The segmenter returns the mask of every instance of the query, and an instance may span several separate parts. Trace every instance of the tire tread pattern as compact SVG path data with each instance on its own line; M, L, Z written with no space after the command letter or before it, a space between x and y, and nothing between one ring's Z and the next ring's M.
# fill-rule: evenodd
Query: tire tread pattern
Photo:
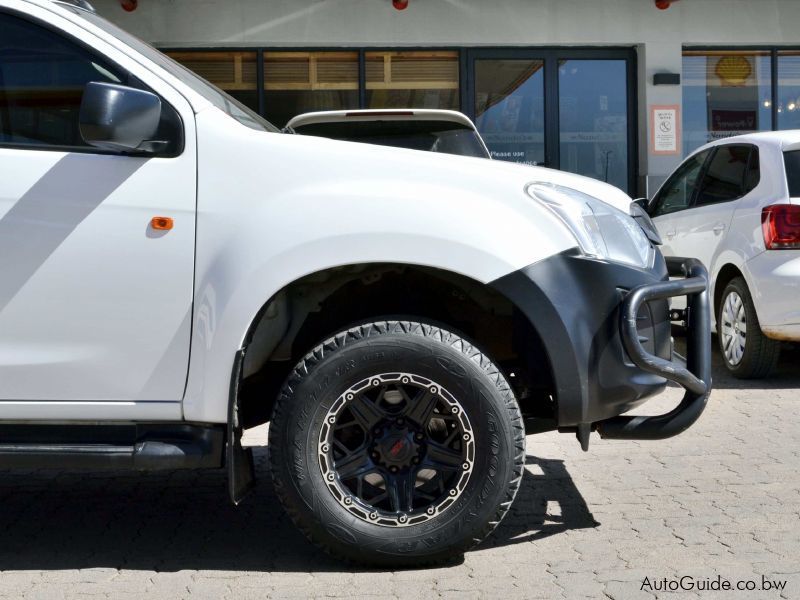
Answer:
M335 335L319 344L304 357L291 372L274 405L272 423L282 423L287 404L292 402L294 388L324 357L362 339L389 334L399 334L414 335L431 338L461 353L479 367L494 384L499 395L503 400L509 421L512 425L514 438L513 461L513 477L507 483L503 501L499 503L494 515L488 520L477 536L448 549L448 556L413 561L415 566L433 566L449 561L449 555L462 554L482 542L499 524L512 505L522 481L525 457L525 438L524 425L518 404L509 384L498 368L486 355L460 336L434 325L414 321L389 320L371 322L356 326ZM270 446L270 471L275 492L288 516L309 541L333 557L346 562L363 564L363 558L355 559L340 548L327 544L301 516L287 491L287 483L282 478L278 467L283 459L283 448Z
M741 362L735 367L729 366L722 349L721 334L720 337L720 347L724 363L734 377L742 379L759 379L768 376L776 366L779 359L781 347L780 342L768 338L762 333L754 304L745 280L739 276L730 281L723 292L718 313L721 317L724 304L730 290L736 291L743 300L747 321L747 335L744 355Z

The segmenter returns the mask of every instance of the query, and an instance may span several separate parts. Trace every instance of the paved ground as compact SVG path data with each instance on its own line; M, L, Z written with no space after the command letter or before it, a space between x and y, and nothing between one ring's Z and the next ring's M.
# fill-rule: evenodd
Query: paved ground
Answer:
M716 369L716 390L703 420L683 436L665 442L641 443L593 440L591 451L585 455L571 436L552 434L528 437L528 471L510 515L486 543L453 566L425 571L387 572L348 570L310 547L283 517L267 480L262 480L256 493L238 510L227 504L222 472L149 475L44 472L0 473L0 598L233 598L298 597L607 598L800 598L800 352L785 355L779 374L769 381L743 387ZM785 591L663 592L641 590L646 576L652 589L686 575L683 583L717 581L718 574L735 586L738 581L787 580ZM652 410L664 409L679 397L675 389ZM265 476L264 451L258 450L259 472Z

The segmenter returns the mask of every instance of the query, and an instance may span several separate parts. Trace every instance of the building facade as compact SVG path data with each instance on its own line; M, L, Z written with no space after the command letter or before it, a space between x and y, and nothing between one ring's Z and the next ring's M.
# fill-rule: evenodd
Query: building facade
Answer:
M388 0L139 0L135 11L124 10L119 0L93 0L99 13L156 46L280 126L297 113L324 109L421 107L459 109L474 119L495 158L558 168L609 181L636 197L651 194L687 152L712 139L750 131L800 128L800 0L681 0L662 10L651 0L412 0L400 11Z

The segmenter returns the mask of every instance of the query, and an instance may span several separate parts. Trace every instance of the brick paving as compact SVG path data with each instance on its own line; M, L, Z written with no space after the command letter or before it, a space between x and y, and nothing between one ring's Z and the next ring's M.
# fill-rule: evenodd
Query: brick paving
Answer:
M800 351L785 354L778 374L766 382L736 382L715 367L716 389L701 421L683 436L658 443L603 441L593 436L590 453L582 453L573 437L554 433L528 437L527 472L513 509L495 533L481 546L450 566L422 571L366 571L343 566L309 546L282 514L267 478L264 449L256 450L261 479L256 492L238 509L228 505L223 472L178 472L162 474L37 472L0 472L0 598L178 598L241 599L275 597L520 598L800 598ZM716 579L718 575L735 585L737 581L788 580L784 591L668 592L642 590L642 582L690 576L697 582ZM665 410L681 396L676 389L646 406L655 413Z

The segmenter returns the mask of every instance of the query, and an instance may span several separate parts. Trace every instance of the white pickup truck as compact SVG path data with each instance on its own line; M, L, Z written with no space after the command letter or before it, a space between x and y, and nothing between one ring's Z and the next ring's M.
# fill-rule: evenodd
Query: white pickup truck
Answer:
M231 498L238 503L253 481L252 456L240 443L243 428L270 421L269 444L274 486L288 513L309 538L337 556L365 563L390 565L431 564L463 552L488 535L511 505L522 477L525 433L559 429L576 435L585 449L592 431L616 439L657 439L681 433L701 415L710 390L707 272L696 260L661 257L652 223L622 192L605 184L565 173L492 161L285 134L172 61L75 2L0 0L0 468L228 468ZM657 418L623 415L663 389L669 378L687 389L680 406ZM688 363L673 360L669 318L688 321ZM669 315L668 297L686 294L689 309Z

